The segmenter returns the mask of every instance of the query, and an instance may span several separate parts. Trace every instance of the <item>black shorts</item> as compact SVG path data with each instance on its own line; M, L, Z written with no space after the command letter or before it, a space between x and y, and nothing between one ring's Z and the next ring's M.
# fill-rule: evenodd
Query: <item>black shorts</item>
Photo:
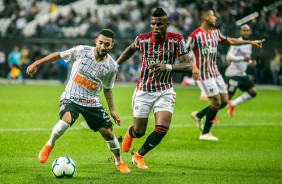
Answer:
M60 108L59 112L60 118L61 119L66 112L70 112L72 120L71 121L71 125L74 123L79 116L79 114L83 114L82 115L90 128L95 131L99 131L97 130L102 127L105 128L111 128L112 124L111 120L106 111L103 107L86 107L79 105L75 103L70 100L62 100L60 103Z
M233 76L235 77L226 77L227 85L227 89L229 94L233 94L234 95L236 91L237 87L238 88L243 91L247 91L252 88L254 87L254 85L251 81L248 76L241 77L237 76Z

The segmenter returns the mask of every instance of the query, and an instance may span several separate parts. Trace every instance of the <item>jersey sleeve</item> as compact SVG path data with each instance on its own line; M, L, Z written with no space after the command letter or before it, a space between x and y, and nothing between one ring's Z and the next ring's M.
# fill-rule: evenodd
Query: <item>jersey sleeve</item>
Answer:
M139 36L137 36L134 41L135 42L133 42L136 48L139 48L140 44L140 41Z
M182 37L179 43L179 51L178 55L180 56L188 53L186 48L184 38Z
M227 38L218 28L219 40L219 42L224 42Z
M111 70L111 72L109 72L103 81L103 87L107 89L113 88L114 86L114 82L115 82L118 69L118 67L117 63L113 60L112 61L109 66L110 66Z
M237 62L242 61L244 60L244 56L241 55L237 56L236 55L238 48L237 46L230 46L230 47L227 54L226 58L228 62L233 62L231 61Z
M71 61L71 62L75 61L80 49L82 49L82 46L76 46L78 47L74 47L68 50L66 50L62 52L60 52L60 54L61 58L62 58L66 61Z
M114 87L114 83L116 78L116 73L117 72L113 71L112 72L108 74L108 75L103 83L103 87L106 89L110 89Z
M189 54L191 51L192 51L195 46L195 40L191 35L189 36L188 37L186 43L186 47Z

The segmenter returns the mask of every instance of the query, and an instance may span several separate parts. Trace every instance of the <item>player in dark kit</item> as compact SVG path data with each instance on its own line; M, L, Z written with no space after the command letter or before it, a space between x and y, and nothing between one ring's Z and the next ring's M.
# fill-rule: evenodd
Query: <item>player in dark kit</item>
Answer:
M227 89L226 88L225 83L218 69L216 62L217 48L219 43L227 43L231 45L236 45L251 44L261 48L264 40L256 40L252 41L248 40L242 40L234 38L227 37L222 34L220 30L214 27L216 24L216 18L213 11L209 9L206 9L201 12L201 26L196 29L188 36L187 43L188 52L192 51L195 57L196 64L200 72L200 79L196 81L201 91L205 93L210 101L210 105L199 112L197 111L192 112L191 117L196 121L198 128L202 131L199 138L201 140L209 140L216 141L219 139L212 135L210 131L213 121L216 116L218 110L226 106L228 99ZM205 115L206 117L204 128L202 128L202 119Z
M134 138L139 138L145 135L150 112L153 108L155 119L155 129L147 138L143 146L132 156L132 162L137 165L138 168L143 169L149 168L144 164L144 155L159 144L169 129L174 108L175 94L173 87L173 83L171 75L171 71L192 71L193 76L196 80L198 77L198 68L193 64L188 56L183 36L179 34L166 31L169 25L167 14L162 8L156 8L152 13L150 21L151 32L140 34L136 37L135 41L128 47L125 50L117 60L117 64L121 64L131 57L138 49L142 55L141 64L141 73L138 79L132 100L133 118L133 125L128 128L122 143L122 149L124 152L128 152ZM179 58L180 64L175 65L176 58Z

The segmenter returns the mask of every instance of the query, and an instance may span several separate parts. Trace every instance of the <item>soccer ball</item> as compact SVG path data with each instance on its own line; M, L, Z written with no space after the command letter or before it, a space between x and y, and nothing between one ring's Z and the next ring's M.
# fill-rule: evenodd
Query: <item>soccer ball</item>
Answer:
M70 158L66 156L62 157L60 157L55 160L52 165L52 173L58 178L65 178L63 177L69 178L73 177L74 174L76 170L76 166L73 160Z

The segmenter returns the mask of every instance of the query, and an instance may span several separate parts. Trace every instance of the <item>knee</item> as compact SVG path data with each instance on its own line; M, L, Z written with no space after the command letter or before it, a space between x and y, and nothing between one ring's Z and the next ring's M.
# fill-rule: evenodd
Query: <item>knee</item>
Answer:
M251 94L250 92L251 97L254 98L258 95L257 94L256 92L252 92Z
M226 102L222 102L219 109L225 108L224 107L228 104Z
M129 130L129 135L134 138L140 138L144 136L145 134L146 133L136 130L135 131L132 125Z

